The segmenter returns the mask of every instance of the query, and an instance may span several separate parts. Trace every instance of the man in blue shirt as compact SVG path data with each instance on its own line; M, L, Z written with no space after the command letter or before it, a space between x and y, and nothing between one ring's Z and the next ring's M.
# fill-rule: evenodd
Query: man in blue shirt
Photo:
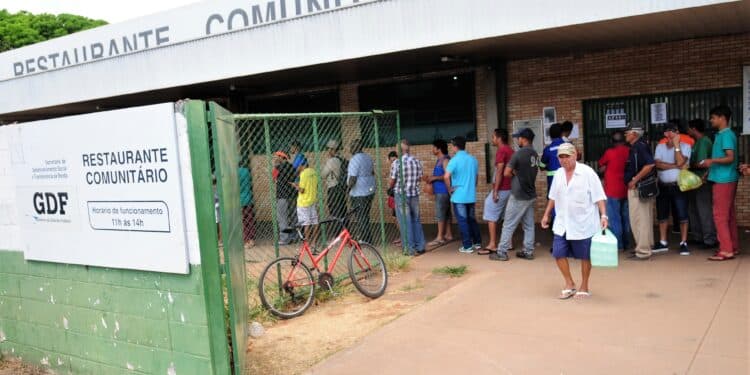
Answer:
M357 209L356 214L356 223L352 229L353 234L356 239L370 243L372 243L372 235L370 225L370 212L376 188L376 183L374 171L374 163L371 156L363 152L363 142L359 139L355 139L350 146L350 151L353 157L349 160L347 175L348 177L347 184L350 189L349 194L351 198L351 205L352 209Z
M481 248L481 240L479 228L475 215L476 190L478 170L478 162L476 158L465 151L466 139L459 135L451 141L452 148L455 154L448 164L444 178L446 186L451 196L450 200L453 204L462 238L462 247L458 250L463 253L471 253L476 249Z
M558 149L560 145L567 142L562 137L562 126L558 123L553 123L549 129L549 135L551 142L548 146L544 148L539 166L542 170L546 170L546 176L548 189L546 194L549 194L551 187L553 178L556 172L560 167L560 163L557 154ZM555 209L552 207L551 216L551 222L554 222L555 214Z

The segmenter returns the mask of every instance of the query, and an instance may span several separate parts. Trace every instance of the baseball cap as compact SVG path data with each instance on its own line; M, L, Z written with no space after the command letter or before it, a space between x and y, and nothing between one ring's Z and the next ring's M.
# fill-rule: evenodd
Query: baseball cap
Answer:
M332 139L327 142L326 147L330 149L338 149L339 144L338 141Z
M281 151L276 151L274 154L274 156L277 156L285 159L289 159L289 157L285 152Z
M523 128L517 132L512 135L513 138L517 138L521 137L525 138L529 140L533 140L535 136L534 132L531 129L527 128Z
M571 156L576 155L577 151L575 147L572 143L564 143L560 144L557 151L558 155L567 155Z
M629 125L625 128L625 132L636 130L634 131L645 131L645 127L644 126L640 121L634 120L627 124Z

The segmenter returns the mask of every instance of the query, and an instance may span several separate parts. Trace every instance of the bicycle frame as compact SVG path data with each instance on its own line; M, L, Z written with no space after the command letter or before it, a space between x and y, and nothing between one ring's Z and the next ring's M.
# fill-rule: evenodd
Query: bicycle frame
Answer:
M296 258L297 258L298 262L286 278L286 282L294 284L293 277L298 267L299 262L301 262L306 253L312 262L314 270L320 272L319 264L324 257L339 243L339 246L334 257L333 261L329 264L327 272L332 273L346 245L350 244L354 247L353 251L357 251L361 254L361 249L358 242L353 240L351 235L347 228L344 227L337 237L316 257L313 254L306 240L303 240L299 253ZM366 257L362 256L362 258L368 267L372 267L369 261ZM310 284L298 284L301 286L305 286ZM358 265L362 266L357 258ZM312 284L316 284L314 280Z

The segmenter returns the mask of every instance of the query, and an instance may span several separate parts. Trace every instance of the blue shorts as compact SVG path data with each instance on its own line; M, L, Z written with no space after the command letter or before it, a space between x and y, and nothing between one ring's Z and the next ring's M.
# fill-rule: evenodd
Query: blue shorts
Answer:
M589 260L590 258L590 252L592 240L591 238L579 240L567 240L565 236L559 236L555 234L553 239L553 243L552 247L553 251L553 257L557 259L571 257L576 259Z

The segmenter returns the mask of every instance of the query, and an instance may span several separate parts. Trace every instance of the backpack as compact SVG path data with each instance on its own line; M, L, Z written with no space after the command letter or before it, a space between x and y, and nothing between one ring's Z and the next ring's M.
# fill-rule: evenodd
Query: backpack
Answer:
M345 190L348 188L347 179L348 181L348 160L340 156L336 155L335 157L340 160L340 172L338 178L337 188Z

